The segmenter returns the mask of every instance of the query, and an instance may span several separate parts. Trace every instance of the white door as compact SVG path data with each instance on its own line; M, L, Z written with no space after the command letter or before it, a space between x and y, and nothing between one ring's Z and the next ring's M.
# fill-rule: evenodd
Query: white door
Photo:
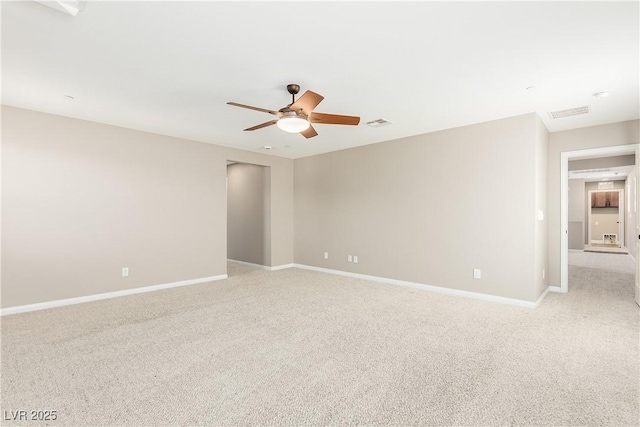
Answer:
M636 304L640 305L640 220L638 217L640 214L638 211L638 205L640 202L640 181L637 180L640 178L640 163L638 162L640 159L640 149L636 148L636 168L635 166L636 174L636 204L631 208L635 210L636 224L636 237L635 235L636 243ZM630 245L634 243L629 242ZM631 226L633 224L628 224Z
M619 198L619 205L618 209L619 211L618 226L619 224L618 239L619 247L623 248L626 247L625 236L625 195L624 190L618 190Z

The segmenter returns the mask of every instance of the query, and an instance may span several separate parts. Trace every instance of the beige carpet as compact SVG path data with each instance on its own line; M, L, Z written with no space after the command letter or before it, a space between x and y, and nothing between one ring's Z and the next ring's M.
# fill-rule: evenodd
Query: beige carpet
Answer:
M639 400L638 308L633 301L633 264L628 256L572 252L570 294L549 294L538 309L527 309L295 269L272 272L239 268L228 280L2 318L2 410L56 410L59 418L52 425L584 425L638 426ZM4 421L3 425L30 424Z

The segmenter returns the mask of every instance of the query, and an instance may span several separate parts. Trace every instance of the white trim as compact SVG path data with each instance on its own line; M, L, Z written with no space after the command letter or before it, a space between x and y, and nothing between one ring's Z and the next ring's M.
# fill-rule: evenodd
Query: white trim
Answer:
M548 286L539 297L534 304L535 304L535 307L533 308L537 308L549 292L550 290Z
M454 289L405 281L361 274L323 268L301 264L294 264L293 267L309 270L338 275L354 278L408 287L451 295L458 296L499 303L529 308L536 308L546 295L547 291L543 292L536 302L534 302L486 294Z
M15 314L71 305L125 296L161 290L171 288L210 282L229 278L226 274L207 277L182 281L163 284L147 286L112 292L96 294L72 298L18 306L9 307L0 309L0 316Z
M551 292L564 293L568 292L563 290L561 290L563 289L559 286L549 286L548 290Z
M227 259L227 261L229 261L241 264L255 267L267 270L269 270L271 267L259 264L247 262L233 259Z
M561 194L560 232L561 236L560 271L561 288L563 293L568 291L568 193L568 162L570 158L584 158L588 157L595 158L607 155L621 155L624 153L632 154L638 147L638 143L623 145L571 151L561 152L560 190Z
M285 269L292 268L296 265L292 263L288 264L286 264L282 265L269 267L270 270L272 271L276 271Z
M567 292L568 288L568 166L569 152L561 152L561 224L560 228L561 238L560 269L560 274L561 288L562 292Z
M242 264L259 268L264 269L270 271L274 271L281 270L294 267L293 263L275 266L267 266L259 264L251 263L243 261L231 259L227 259L227 261L229 261Z

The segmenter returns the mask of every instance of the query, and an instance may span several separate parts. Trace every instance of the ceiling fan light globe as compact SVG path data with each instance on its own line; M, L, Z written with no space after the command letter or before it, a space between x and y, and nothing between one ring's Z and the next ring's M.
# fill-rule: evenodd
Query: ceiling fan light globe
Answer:
M278 120L277 125L280 129L286 132L293 133L298 133L308 129L310 125L309 121L303 118L297 117L283 117Z

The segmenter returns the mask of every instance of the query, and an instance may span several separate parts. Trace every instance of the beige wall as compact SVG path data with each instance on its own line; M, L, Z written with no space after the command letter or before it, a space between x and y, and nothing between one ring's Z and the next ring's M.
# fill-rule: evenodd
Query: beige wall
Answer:
M574 171L596 169L618 167L622 166L635 165L635 155L625 155L623 156L616 156L599 158L574 160L568 162L568 171Z
M536 171L545 169L545 135L539 127L535 113L295 160L295 259L297 263L532 301L540 295L535 270L545 259L544 250L536 240L536 201L544 209L544 191L535 177ZM482 269L482 280L473 279L473 268ZM359 264L346 262L349 254L358 256ZM329 251L329 260L323 260L323 251Z
M593 148L640 143L640 120L628 121L565 131L550 133L548 183L549 235L549 256L550 284L554 286L560 286L560 249L561 244L560 237L560 214L561 210L560 203L560 160L562 152Z
M7 307L226 274L226 198L225 183L227 160L271 166L271 254L273 266L293 262L293 161L286 159L58 116L2 106L2 307ZM121 277L121 267L130 267L130 277Z
M270 193L270 167L239 163L227 166L227 257L230 259L270 266L270 211L269 207Z
M546 264L551 284L559 285L560 239L560 152L639 142L639 120L549 134L535 113L291 161L286 159L9 107L2 107L2 307L20 305L224 274L226 270L226 203L225 180L227 160L270 166L271 266L288 264L294 261L311 265L533 301L547 285L540 272ZM482 268L482 280L472 279L472 268ZM346 263L347 254L359 256L359 264ZM130 267L130 278L121 278L121 267ZM330 251L330 260L321 259L323 251ZM544 221L536 221L538 210L544 213ZM442 180L454 171L456 180ZM295 188L295 243L294 238L294 184Z
M568 179L568 231L569 249L583 250L587 238L585 234L587 230L586 225L586 204L585 179Z

